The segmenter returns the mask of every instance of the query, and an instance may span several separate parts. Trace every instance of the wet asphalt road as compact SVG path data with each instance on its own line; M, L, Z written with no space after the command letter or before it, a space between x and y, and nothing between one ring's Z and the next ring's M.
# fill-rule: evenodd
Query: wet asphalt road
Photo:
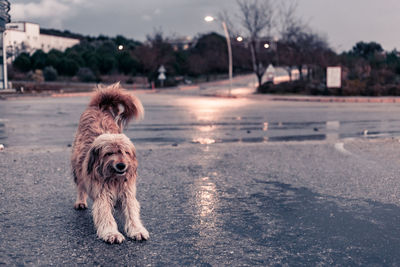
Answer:
M75 198L75 191L69 168L70 147L80 114L87 104L88 97L48 98L22 98L0 102L0 141L6 148L0 155L0 265L64 265L195 266L248 266L263 265L315 266L322 265L353 266L400 266L400 181L399 177L400 155L400 106L393 104L353 104L270 102L261 97L232 99L162 94L139 94L146 111L145 119L137 124L131 124L126 133L136 144L139 160L138 198L142 206L142 221L151 234L148 242L127 241L120 245L109 245L97 239L89 211L76 211L72 208Z

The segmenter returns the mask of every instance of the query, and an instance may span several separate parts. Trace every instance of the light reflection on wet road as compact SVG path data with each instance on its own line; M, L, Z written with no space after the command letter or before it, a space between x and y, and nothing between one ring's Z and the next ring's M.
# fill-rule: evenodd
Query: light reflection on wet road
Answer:
M395 137L400 136L400 120L380 121L375 120L355 121L330 121L308 122L271 122L265 121L260 117L250 118L246 117L242 118L238 117L226 118L215 120L210 118L210 120L202 121L197 123L161 124L141 124L133 126L127 130L136 136L134 142L177 143L198 143L202 144L221 143L263 143L267 142L304 141L321 141L325 140L331 142L347 138L378 138ZM142 137L141 132L145 133L146 137Z
M172 112L177 109L183 113L187 113L186 118L178 122L167 122L155 124L149 124L145 122L130 127L129 129L135 137L136 142L174 143L176 144L193 142L202 144L221 143L255 143L297 141L321 141L325 140L331 142L346 138L372 138L400 136L400 119L390 119L376 120L363 115L361 120L354 120L348 116L344 116L339 119L323 121L319 117L316 121L306 120L299 121L293 120L269 120L269 112L275 112L271 107L246 99L202 98L188 98L179 98L174 106L170 106L164 112ZM246 115L246 109L252 106L258 116ZM323 115L323 111L329 113L336 112L340 114L340 110L329 110L315 111ZM144 137L141 132L145 133Z
M298 141L324 141L332 142L346 138L369 138L392 137L400 136L400 121L395 114L387 112L386 116L380 116L381 110L374 114L374 108L369 109L343 111L340 104L308 104L295 103L291 106L283 102L281 106L273 102L264 102L244 98L234 99L203 97L185 97L167 96L151 98L147 95L143 95L146 112L146 117L144 121L130 125L126 131L136 143L155 143L167 145L189 143L210 144L217 143L256 143ZM7 121L0 117L0 140L7 145L31 145L37 142L54 142L68 144L75 131L79 114L83 109L87 100L83 98L68 106L60 107L48 100L44 100L41 106L34 105L34 100L25 100L11 108L4 107L1 111L8 116ZM44 137L40 134L44 130L56 133L62 128L63 135L57 134ZM31 119L22 123L18 119L23 116ZM54 100L62 102L62 98Z

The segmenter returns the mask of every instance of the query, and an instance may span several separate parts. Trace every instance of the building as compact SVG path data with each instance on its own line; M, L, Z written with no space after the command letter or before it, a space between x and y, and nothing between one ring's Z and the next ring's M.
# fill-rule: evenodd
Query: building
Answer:
M40 49L47 53L48 52L53 49L63 51L72 46L79 44L80 40L79 39L56 36L52 35L42 34L40 32L40 28L39 24L27 22L14 22L6 24L6 29L4 43L8 53L12 58L21 53L26 52L31 54Z

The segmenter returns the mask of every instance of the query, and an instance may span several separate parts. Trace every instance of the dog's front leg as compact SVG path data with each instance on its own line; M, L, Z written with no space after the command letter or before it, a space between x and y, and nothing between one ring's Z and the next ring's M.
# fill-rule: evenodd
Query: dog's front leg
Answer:
M125 218L125 231L128 236L136 240L145 240L149 239L149 233L142 224L140 217L140 205L135 196L131 194L127 194L124 198L122 203L122 207Z
M77 194L77 198L75 204L74 203L74 208L78 210L83 210L87 208L88 207L87 202L87 194L83 184L81 183L77 185L77 189L78 193Z
M125 238L118 230L117 224L112 214L113 208L112 200L106 196L102 195L94 200L93 205L93 216L94 222L97 232L98 237L102 239L106 242L113 244L114 243L122 243Z

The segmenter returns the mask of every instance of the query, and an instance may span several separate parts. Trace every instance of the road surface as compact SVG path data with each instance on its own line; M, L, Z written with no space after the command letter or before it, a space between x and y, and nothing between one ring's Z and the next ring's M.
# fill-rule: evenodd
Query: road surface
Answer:
M75 190L69 164L71 145L78 120L88 101L88 97L34 98L13 99L0 102L0 142L6 146L0 154L0 265L38 265L169 266L264 266L269 265L314 266L323 265L400 266L400 191L399 169L400 165L400 106L396 104L284 102L270 101L262 96L231 99L169 93L165 94L139 94L146 112L144 121L130 125L126 132L136 145L139 161L138 197L142 207L142 219L150 234L150 240L145 242L127 241L120 245L109 245L97 239L90 211L74 211Z

